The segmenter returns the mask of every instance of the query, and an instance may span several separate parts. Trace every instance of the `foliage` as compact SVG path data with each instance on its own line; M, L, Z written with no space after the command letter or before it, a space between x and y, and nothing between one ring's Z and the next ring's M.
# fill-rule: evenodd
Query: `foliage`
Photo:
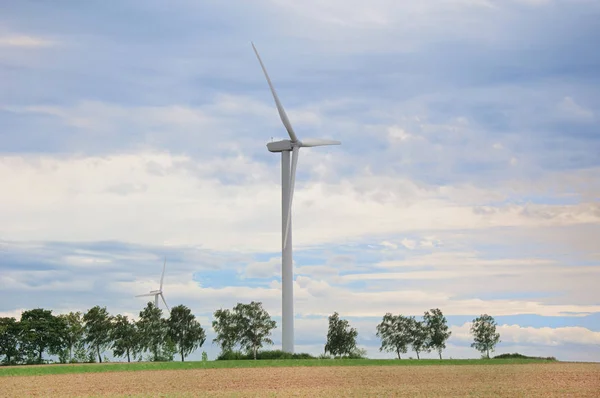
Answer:
M163 344L161 345L160 350L158 355L153 358L154 361L166 361L168 362L173 361L173 358L178 352L177 344L167 335L165 340Z
M167 321L168 327L168 335L172 341L176 344L178 351L181 356L181 361L184 362L184 357L203 345L206 339L206 335L204 330L191 312L189 308L183 305L179 305L171 309L170 317Z
M95 306L87 311L83 316L84 328L86 335L84 341L92 346L95 350L98 357L98 361L102 364L102 352L110 345L111 339L110 333L111 329L112 318L105 307Z
M408 346L412 343L411 324L412 326L410 319L402 315L395 316L390 313L386 313L383 318L382 322L376 327L377 331L376 336L381 339L381 344L380 351L395 352L400 360L401 358L401 354L407 352Z
M527 356L517 353L508 353L504 354L501 354L493 357L492 359L496 360L497 359L528 359L535 360L552 361L556 361L556 357L537 357Z
M428 331L426 325L422 322L417 320L413 317L409 317L408 324L409 324L411 339L411 344L413 349L417 355L417 359L420 359L420 352L429 352L430 350L428 347L429 336Z
M432 312L427 311L424 315L424 322L428 335L428 341L426 345L428 349L437 351L439 355L440 361L442 358L442 352L446 347L446 342L452 334L448 329L447 321L442 312L439 308L429 310Z
M267 311L263 309L261 302L252 302L248 304L238 303L231 311L227 309L218 309L214 314L213 328L217 334L216 338L212 341L218 343L221 347L221 353L219 357L227 357L236 356L234 349L238 345L243 349L250 353L256 358L259 350L265 344L274 344L270 338L271 332L276 326L276 322L272 320Z
M489 352L494 350L495 346L500 342L500 334L496 332L496 328L497 324L492 316L484 314L474 319L471 328L471 333L474 337L474 342L470 345L489 358Z
M272 320L267 311L262 307L262 303L253 301L249 304L238 303L233 310L239 344L247 351L253 353L254 359L257 359L257 351L265 344L274 344L270 338L271 332L276 326L276 322Z
M13 317L2 317L0 320L0 356L4 357L1 363L8 365L12 365L18 363L21 359L21 352L19 349L19 342L21 330L21 324Z
M206 352L204 350L202 353L202 361L204 362L208 361L208 356Z
M41 308L37 308L23 312L21 316L21 351L27 363L43 363L42 356L45 351L52 355L60 353L65 347L65 333L66 325L62 319L53 315L51 310L45 310Z
M326 353L328 352L335 356L346 356L351 354L356 348L356 340L358 333L356 329L350 327L349 322L346 320L340 319L339 314L336 312L329 317L329 327L327 336L327 340L324 351Z
M140 317L136 324L139 332L140 346L143 350L147 350L151 352L151 361L158 361L162 355L162 349L167 337L168 327L166 321L162 317L162 310L154 305L152 302L148 302L147 306L139 314Z
M128 362L131 362L131 356L135 356L140 351L139 334L134 322L130 321L127 316L119 315L114 316L110 336L110 340L112 341L113 355L116 357L121 357L126 356Z
M68 314L62 314L57 316L62 318L66 325L65 336L65 341L66 349L64 353L61 353L61 363L68 362L74 362L73 352L84 349L85 345L84 338L85 331L81 312L71 312ZM68 359L66 356L68 350Z
M256 360L284 360L307 359L315 359L315 357L307 353L291 353L285 352L281 350L267 350L263 351L259 351L256 356ZM221 361L226 360L254 360L254 353L252 352L244 354L244 353L237 351L228 351L220 354L216 359Z
M346 357L349 359L367 359L367 350L362 348L356 347L352 350L352 352Z
M236 346L238 333L236 322L234 314L228 309L218 309L213 313L214 319L212 323L213 328L217 335L212 342L220 345L222 353L232 352Z

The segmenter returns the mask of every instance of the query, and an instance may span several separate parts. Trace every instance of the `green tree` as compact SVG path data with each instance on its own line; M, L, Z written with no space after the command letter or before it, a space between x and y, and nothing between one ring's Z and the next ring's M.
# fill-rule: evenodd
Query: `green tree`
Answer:
M168 334L171 339L177 346L178 351L181 356L182 363L186 356L203 345L206 339L206 335L204 330L189 308L183 305L179 305L171 308L170 316L167 321L168 327Z
M329 317L329 327L327 336L327 340L324 351L330 353L335 356L339 356L350 355L356 348L356 340L358 333L356 329L350 327L349 322L340 318L338 313L334 311L334 314Z
M83 317L85 333L85 342L94 348L98 357L98 361L102 364L102 352L111 345L111 336L112 318L105 307L96 306L90 309L89 309Z
M218 309L213 313L214 318L212 326L217 336L213 339L213 343L217 343L221 348L222 354L233 351L234 348L238 342L238 334L237 323L234 314L228 309Z
M420 359L420 352L429 352L430 350L427 345L429 338L428 330L423 322L417 320L413 317L409 317L410 332L411 338L411 344L413 349L417 355L417 358Z
M69 352L69 361L73 363L73 350L77 351L83 349L85 345L84 340L84 329L83 320L81 312L71 312L68 314L57 315L65 322L66 327L65 342L66 348Z
M121 357L126 356L128 362L131 362L131 356L135 356L139 350L139 335L135 323L129 320L127 316L119 314L114 317L109 339L112 341L113 355L116 357Z
M494 351L495 346L500 342L500 334L496 332L496 328L497 324L492 316L484 314L474 319L470 330L472 335L474 336L474 341L471 345L471 347L475 348L483 354L489 359L489 355L490 351Z
M395 352L400 360L401 358L401 354L407 352L408 346L412 343L411 324L410 319L402 315L395 316L390 313L386 313L383 318L382 322L377 327L377 331L376 335L381 339L381 344L380 351Z
M162 318L162 310L154 305L152 302L148 302L147 306L139 314L139 318L136 323L139 333L141 349L151 351L153 361L159 361L162 357L162 349L166 341L168 329L166 320Z
M276 328L276 322L272 320L267 311L262 307L262 303L253 301L249 304L238 303L234 308L234 317L240 345L249 352L253 352L254 358L256 360L258 350L265 344L273 344L273 341L270 339L271 331Z
M19 342L21 330L20 323L13 317L2 317L0 320L0 356L4 356L2 363L9 365L17 364L21 358L21 353L19 349Z
M442 352L446 347L446 342L452 334L448 329L447 321L441 310L438 307L424 313L424 323L427 330L429 339L427 343L427 348L435 350L438 352L440 360L442 359Z
M66 348L66 325L62 319L53 315L51 310L46 310L38 308L22 312L20 321L22 333L21 346L21 351L23 355L27 357L28 362L42 363L42 355L46 351L51 355L59 354Z

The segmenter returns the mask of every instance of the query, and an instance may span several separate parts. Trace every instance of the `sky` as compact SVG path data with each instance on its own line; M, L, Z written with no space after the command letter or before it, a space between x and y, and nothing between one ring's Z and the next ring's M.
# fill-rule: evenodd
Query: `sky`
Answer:
M137 318L147 301L134 296L157 288L166 256L165 295L168 305L188 305L207 331L207 343L190 358L198 360L203 349L213 359L218 353L211 325L214 310L259 300L277 322L273 348L281 347L281 156L267 151L266 142L288 138L251 45L254 41L299 138L339 139L343 145L300 150L293 207L295 351L322 354L327 334L327 317L336 311L359 331L358 343L372 358L391 358L394 354L381 352L375 328L386 312L421 317L426 310L441 308L452 331L444 357L478 358L469 330L472 319L485 313L496 318L501 339L494 354L516 352L574 361L600 361L600 154L600 55L594 43L600 41L600 3L593 0L373 0L369 2L350 0L160 1L84 2L64 0L52 1L0 1L0 316L20 317L21 311L41 307L58 314L105 305L109 312Z

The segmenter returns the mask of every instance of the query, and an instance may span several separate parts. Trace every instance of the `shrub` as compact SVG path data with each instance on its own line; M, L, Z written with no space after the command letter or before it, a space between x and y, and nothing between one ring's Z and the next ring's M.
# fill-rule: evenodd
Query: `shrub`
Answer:
M494 356L492 359L530 359L541 360L556 361L556 357L532 357L517 353L505 353L507 354L502 354Z
M292 354L285 352L281 350L265 350L257 352L257 360L271 360L294 359L315 359L315 357L307 353L296 353ZM253 360L254 358L252 353L245 354L239 351L228 351L230 352L221 353L217 358L217 360Z

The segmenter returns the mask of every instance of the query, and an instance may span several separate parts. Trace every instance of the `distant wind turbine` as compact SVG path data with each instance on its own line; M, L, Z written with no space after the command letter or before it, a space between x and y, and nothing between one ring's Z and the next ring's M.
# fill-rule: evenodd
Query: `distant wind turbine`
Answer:
M252 42L253 48L263 71L271 91L281 120L291 139L267 143L267 147L270 152L281 152L282 160L282 263L282 351L294 353L294 320L293 297L292 238L291 222L292 214L292 202L294 190L296 169L300 147L311 147L331 145L341 145L340 141L324 139L308 139L300 141L297 137L293 129L285 111L278 97L256 48ZM290 165L290 151L291 153L291 168Z
M153 290L146 294L137 295L134 297L141 297L154 296L155 300L154 301L155 306L158 308L159 301L158 300L159 296L160 296L164 304L169 312L170 312L170 310L165 300L162 289L165 271L166 263L166 257L165 257L162 274L160 282L160 288L157 290Z

